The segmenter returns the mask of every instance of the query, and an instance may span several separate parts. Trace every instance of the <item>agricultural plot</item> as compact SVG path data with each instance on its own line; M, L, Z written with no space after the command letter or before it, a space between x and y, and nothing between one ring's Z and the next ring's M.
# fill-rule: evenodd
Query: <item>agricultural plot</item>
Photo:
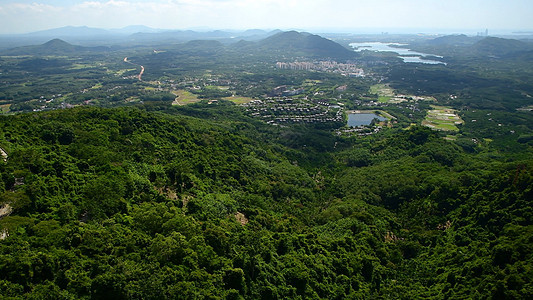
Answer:
M428 111L426 118L422 121L422 125L436 130L449 131L459 131L457 125L465 123L456 113L455 110L447 107L440 106L436 106L432 105L432 110Z
M11 104L1 104L0 107L0 114L7 113L11 110L10 109Z
M135 68L132 68L128 69L122 69L114 72L116 76L123 76L125 73L130 72L136 71L136 69Z
M387 85L385 84L377 84L370 87L370 94L374 94L378 95L378 102L385 103L389 102L394 96L395 95L394 90Z
M392 88L386 84L377 84L370 87L369 93L374 94L378 96L378 102L382 103L386 103L397 104L402 102L415 101L429 101L434 102L438 101L433 97L429 96L418 96L410 95L396 94Z
M195 103L200 101L195 94L185 90L178 90L172 92L176 97L172 104L173 105L185 105Z
M243 104L250 103L253 99L249 97L231 96L233 97L226 97L222 99L230 101L238 105Z
M519 111L533 111L533 105L528 105L530 106L526 106L516 109Z
M316 80L306 79L302 85L302 86L306 87L317 86L315 85L320 84L323 82L320 80Z
M76 70L89 69L95 67L93 66L88 64L84 64L77 63L73 64L72 65L72 66L66 70Z

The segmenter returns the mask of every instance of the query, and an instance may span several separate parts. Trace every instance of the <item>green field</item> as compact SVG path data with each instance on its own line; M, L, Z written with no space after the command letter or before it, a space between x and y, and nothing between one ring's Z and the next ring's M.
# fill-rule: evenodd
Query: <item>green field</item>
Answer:
M253 99L254 98L246 97L233 96L231 97L226 97L222 99L230 101L236 104L243 104L251 102Z
M4 105L0 105L0 112L1 114L6 113L10 111L10 108L11 104L2 104Z
M371 86L369 92L372 94L376 94L379 96L386 96L390 97L394 96L394 90L387 85L388 84L377 84Z
M392 97L384 96L379 96L378 98L378 102L382 103L386 103L389 102Z
M197 98L197 96L190 92L185 90L179 90L171 92L176 96L176 98L172 104L175 105L185 105L195 103L200 101L201 100Z
M453 109L446 107L440 106L436 106L432 105L432 110L428 111L426 118L422 121L422 125L433 129L445 131L459 131L457 124L465 123L456 113Z
M122 69L115 72L115 74L118 76L122 76L124 73L129 72L137 70L133 68L134 69Z
M394 90L391 88L386 84L378 84L371 86L368 93L378 95L378 102L382 103L386 103L389 102L394 95Z

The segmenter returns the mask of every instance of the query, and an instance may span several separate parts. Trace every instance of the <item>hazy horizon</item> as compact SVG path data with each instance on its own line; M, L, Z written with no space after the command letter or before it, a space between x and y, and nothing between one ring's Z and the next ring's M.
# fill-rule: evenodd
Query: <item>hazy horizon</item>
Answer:
M315 32L388 33L458 33L473 34L487 30L492 33L499 34L521 31L533 32L533 5L527 0L517 0L505 1L501 0L469 1L460 0L440 1L414 0L363 0L359 1L345 0L330 1L322 0L155 0L145 1L123 0L89 1L72 1L60 0L42 1L34 0L12 1L8 0L0 5L0 34L20 34L68 26L84 26L95 28L113 29L140 24L153 28L172 30L185 30L192 29L215 30L278 29L285 30L294 29Z
M462 34L474 36L487 30L489 35L533 35L533 30L521 29L501 29L487 28L478 30L474 29L450 29L428 28L292 28L237 28L222 28L200 27L176 28L156 28L141 24L131 24L123 27L108 28L102 27L95 27L84 25L75 26L73 25L67 25L59 27L49 28L26 32L18 33L0 33L5 36L12 35L16 36L21 35L32 34L68 28L74 28L101 29L113 33L122 34L126 33L125 29L137 27L145 27L156 32L186 31L189 30L199 32L211 32L215 31L236 32L243 32L249 30L262 30L266 32L278 30L287 31L291 30L321 34L329 33L334 34L347 34L374 35L378 34L403 35L417 34L436 35L443 35ZM150 32L141 30L133 30L128 33L145 32Z

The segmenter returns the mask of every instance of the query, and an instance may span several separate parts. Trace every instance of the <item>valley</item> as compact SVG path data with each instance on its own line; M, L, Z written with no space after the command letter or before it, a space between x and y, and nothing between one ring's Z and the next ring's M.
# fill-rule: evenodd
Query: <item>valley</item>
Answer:
M526 41L490 37L444 36L431 38L408 35L396 41L419 53L430 53L438 63L408 63L389 52L355 51L345 45L372 37L339 35L328 38L304 32L282 31L243 33L198 33L186 31L135 35L142 43L126 42L122 45L80 46L57 39L42 43L0 50L0 298L13 299L324 299L527 299L533 297L533 207L533 116L531 111L533 90L533 43Z

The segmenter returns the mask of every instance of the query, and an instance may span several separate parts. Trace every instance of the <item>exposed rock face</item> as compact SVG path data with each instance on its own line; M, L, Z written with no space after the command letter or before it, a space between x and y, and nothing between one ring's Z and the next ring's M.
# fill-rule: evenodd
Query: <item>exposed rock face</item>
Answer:
M244 214L240 212L237 212L235 215L236 220L242 225L246 225L248 222L248 220Z
M6 239L9 235L8 231L7 229L3 229L0 233L0 240L2 240Z
M0 219L1 219L11 214L13 210L11 206L9 204L5 204L1 206L0 207Z

